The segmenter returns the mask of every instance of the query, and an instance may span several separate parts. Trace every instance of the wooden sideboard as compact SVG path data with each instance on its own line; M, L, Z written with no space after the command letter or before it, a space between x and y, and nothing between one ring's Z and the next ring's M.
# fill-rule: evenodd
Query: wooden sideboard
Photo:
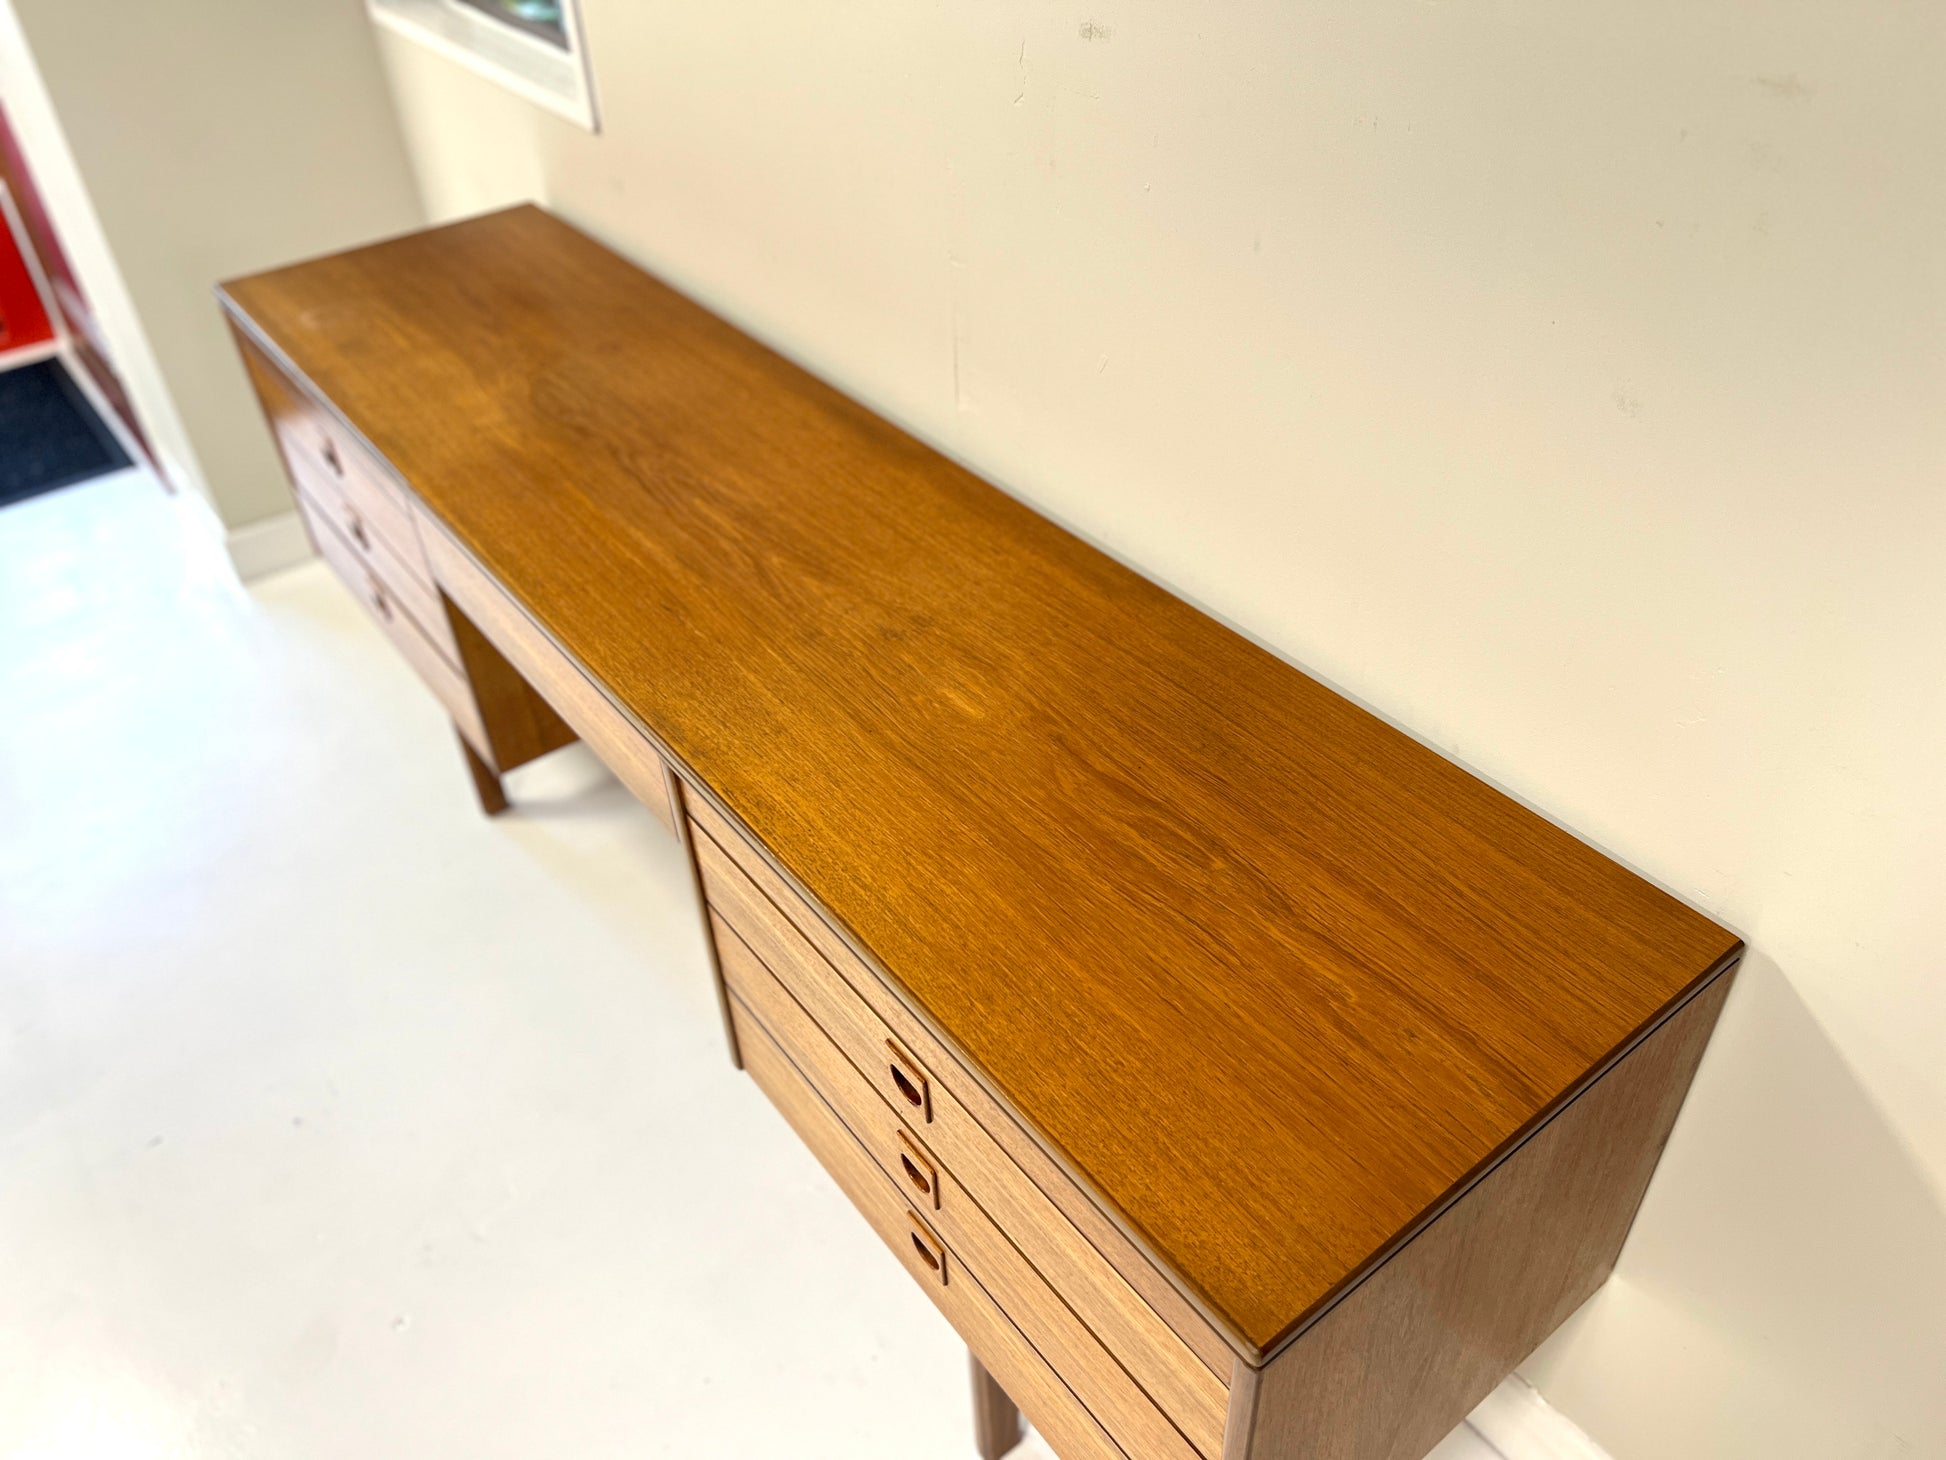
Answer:
M1066 1460L1408 1460L1423 1455L1604 1279L1624 1239L1728 989L1738 939L1554 825L1005 495L541 210L524 207L231 283L221 291L316 544L450 713L486 810L505 807L498 774L579 736L682 838L693 859L733 1053L970 1347L980 1450L998 1456L1017 1436L1016 1404Z

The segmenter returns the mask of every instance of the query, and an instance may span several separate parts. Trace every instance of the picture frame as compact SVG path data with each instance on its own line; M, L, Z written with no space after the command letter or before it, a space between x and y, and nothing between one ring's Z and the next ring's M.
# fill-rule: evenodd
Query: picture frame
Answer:
M592 132L599 132L599 115L578 0L367 0L368 13L375 24L415 41L544 108Z

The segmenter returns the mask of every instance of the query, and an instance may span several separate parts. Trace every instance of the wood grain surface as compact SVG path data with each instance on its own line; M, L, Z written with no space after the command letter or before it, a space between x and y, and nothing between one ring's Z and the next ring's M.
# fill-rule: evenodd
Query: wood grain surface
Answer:
M1552 824L1003 494L544 212L525 207L237 282L226 293L248 329L332 402L500 584L749 828L1215 1318L1246 1357L1261 1356L1443 1204L1736 948L1736 938Z
M999 1460L1018 1445L1023 1437L1019 1410L999 1383L986 1370L977 1357L969 1351L969 1373L973 1404L976 1453L984 1460Z
M1261 1371L1238 1365L1223 1460L1420 1460L1597 1288L1614 1266L1733 979L1727 972L1699 992L1400 1252L1345 1296Z
M1224 1413L1219 1410L1200 1443L1191 1439L1132 1375L1127 1359L1136 1346L1124 1343L1111 1350L1090 1326L1092 1310L1064 1301L1014 1244L1012 1226L1003 1231L949 1169L940 1175L951 1195L937 1206L905 1185L896 1158L899 1118L878 1090L855 1068L800 1001L727 925L713 919L719 955L732 995L751 1012L885 1174L959 1258L971 1267L1008 1317L1124 1450L1145 1460L1217 1460L1223 1449Z
M1033 1254L1037 1262L1056 1262L1063 1253L1074 1257L1057 1285L1072 1292L1077 1280L1111 1290L1117 1277L1200 1359L1219 1391L1226 1391L1238 1351L1158 1262L1109 1217L988 1083L974 1079L933 1026L860 953L703 794L685 795L698 878L713 882L727 904L744 903L750 912L751 936L768 938L768 948L788 962L787 938L770 936L781 927L793 930L884 1027L869 1034L873 1044L888 1036L926 1068L940 1072L943 1103L933 1113L944 1119L928 1134L935 1145L952 1146L951 1159L964 1168L999 1171L1010 1163L1054 1212L1040 1212L1025 1191L1021 1208L1005 1222L1021 1241L1060 1228L1055 1212L1074 1228L1069 1237ZM704 878L704 866L726 856L725 876ZM841 1024L827 1026L837 1036Z
M909 1206L746 1007L733 998L730 1005L749 1074L992 1376L1064 1460L1132 1460L1099 1425L1011 1321L978 1280L949 1251L942 1254L945 1278L916 1254ZM919 1244L939 1254L937 1241L922 1236Z
M429 533L428 557L436 569L442 591L459 612L488 639L533 690L657 819L674 831L676 816L663 763L652 747L584 675L455 544L435 529Z
M989 1216L1200 1450L1213 1457L1220 1452L1228 1402L1227 1373L1220 1380L1064 1216L1047 1194L1020 1169L960 1102L948 1080L935 1082L934 1120L922 1123L887 1081L887 1029L869 1003L813 948L705 832L693 829L697 864L710 905L709 917L719 965L726 979L739 952L788 990L790 997L887 1110L896 1110L941 1162L941 1179L970 1191L972 1200ZM746 981L741 994L787 1046L793 1033L766 1011ZM869 1148L865 1122L853 1118L834 1094L835 1080L814 1081ZM890 1175L899 1176L891 1150L874 1150ZM1160 1460L1166 1447L1129 1447ZM955 1218L940 1216L949 1242Z

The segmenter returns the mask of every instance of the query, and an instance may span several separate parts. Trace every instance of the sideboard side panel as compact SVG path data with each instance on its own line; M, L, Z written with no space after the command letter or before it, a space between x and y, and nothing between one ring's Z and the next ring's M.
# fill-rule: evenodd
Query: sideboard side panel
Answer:
M1725 970L1256 1374L1245 1403L1233 1403L1225 1460L1420 1460L1605 1280L1620 1251L1731 984L1733 970Z

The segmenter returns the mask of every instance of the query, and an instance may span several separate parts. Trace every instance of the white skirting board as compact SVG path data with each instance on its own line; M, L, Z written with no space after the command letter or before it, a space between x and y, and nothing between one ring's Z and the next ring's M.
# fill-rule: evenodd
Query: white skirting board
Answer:
M224 533L224 546L239 580L247 583L301 563L314 555L303 523L294 509Z
M1470 1416L1467 1425L1506 1460L1611 1460L1607 1452L1580 1429L1573 1421L1549 1404L1539 1392L1517 1374L1506 1379Z

